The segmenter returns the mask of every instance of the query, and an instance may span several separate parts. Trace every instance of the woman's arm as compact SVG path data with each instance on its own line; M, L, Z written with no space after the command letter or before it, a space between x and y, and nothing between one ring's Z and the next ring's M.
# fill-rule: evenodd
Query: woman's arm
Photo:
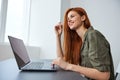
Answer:
M92 68L83 67L78 65L70 64L68 62L68 66L67 64L66 70L71 70L77 72L81 73L79 74L83 74L83 75L92 79L99 80L109 80L110 76L110 72L101 72L96 69Z
M61 39L62 29L62 25L60 21L55 27L56 39L56 43L57 51L56 49L57 57L63 57L63 53L61 43Z
M63 53L61 43L61 38L62 37L58 36L56 38L56 42L57 46L56 44L57 48L56 52L57 50L56 54L57 52L57 57L63 57L64 56Z
M96 69L92 68L83 67L79 65L69 64L71 63L65 62L62 58L58 57L60 58L55 59L52 64L55 64L66 70L69 70L77 72L84 75L85 76L92 79L99 80L109 80L110 76L110 72L101 72Z

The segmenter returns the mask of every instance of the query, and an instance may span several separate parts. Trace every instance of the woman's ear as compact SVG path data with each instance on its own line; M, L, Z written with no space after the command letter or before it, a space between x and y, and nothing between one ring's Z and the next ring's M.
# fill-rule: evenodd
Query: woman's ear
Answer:
M81 20L84 21L85 21L86 17L84 14L82 17L81 15Z

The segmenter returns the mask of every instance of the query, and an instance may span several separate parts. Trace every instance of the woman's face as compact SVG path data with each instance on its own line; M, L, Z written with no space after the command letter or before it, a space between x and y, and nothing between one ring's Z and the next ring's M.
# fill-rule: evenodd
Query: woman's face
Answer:
M78 13L74 11L70 11L67 16L67 19L68 25L71 30L75 30L80 27L83 23L84 20L82 18Z

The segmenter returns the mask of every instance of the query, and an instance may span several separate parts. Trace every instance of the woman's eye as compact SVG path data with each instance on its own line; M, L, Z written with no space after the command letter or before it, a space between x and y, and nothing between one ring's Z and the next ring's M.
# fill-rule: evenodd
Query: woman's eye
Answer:
M76 16L73 15L70 15L67 19L68 21Z
M72 18L75 16L73 15L69 16Z

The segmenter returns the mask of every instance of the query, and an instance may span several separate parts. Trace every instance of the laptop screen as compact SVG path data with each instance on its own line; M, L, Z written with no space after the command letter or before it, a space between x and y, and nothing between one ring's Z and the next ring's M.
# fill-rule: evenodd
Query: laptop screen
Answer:
M15 57L18 65L19 67L20 68L24 66L26 64L30 62L30 58L29 57L26 49L24 44L23 40L9 36L8 36L10 43L11 46Z

